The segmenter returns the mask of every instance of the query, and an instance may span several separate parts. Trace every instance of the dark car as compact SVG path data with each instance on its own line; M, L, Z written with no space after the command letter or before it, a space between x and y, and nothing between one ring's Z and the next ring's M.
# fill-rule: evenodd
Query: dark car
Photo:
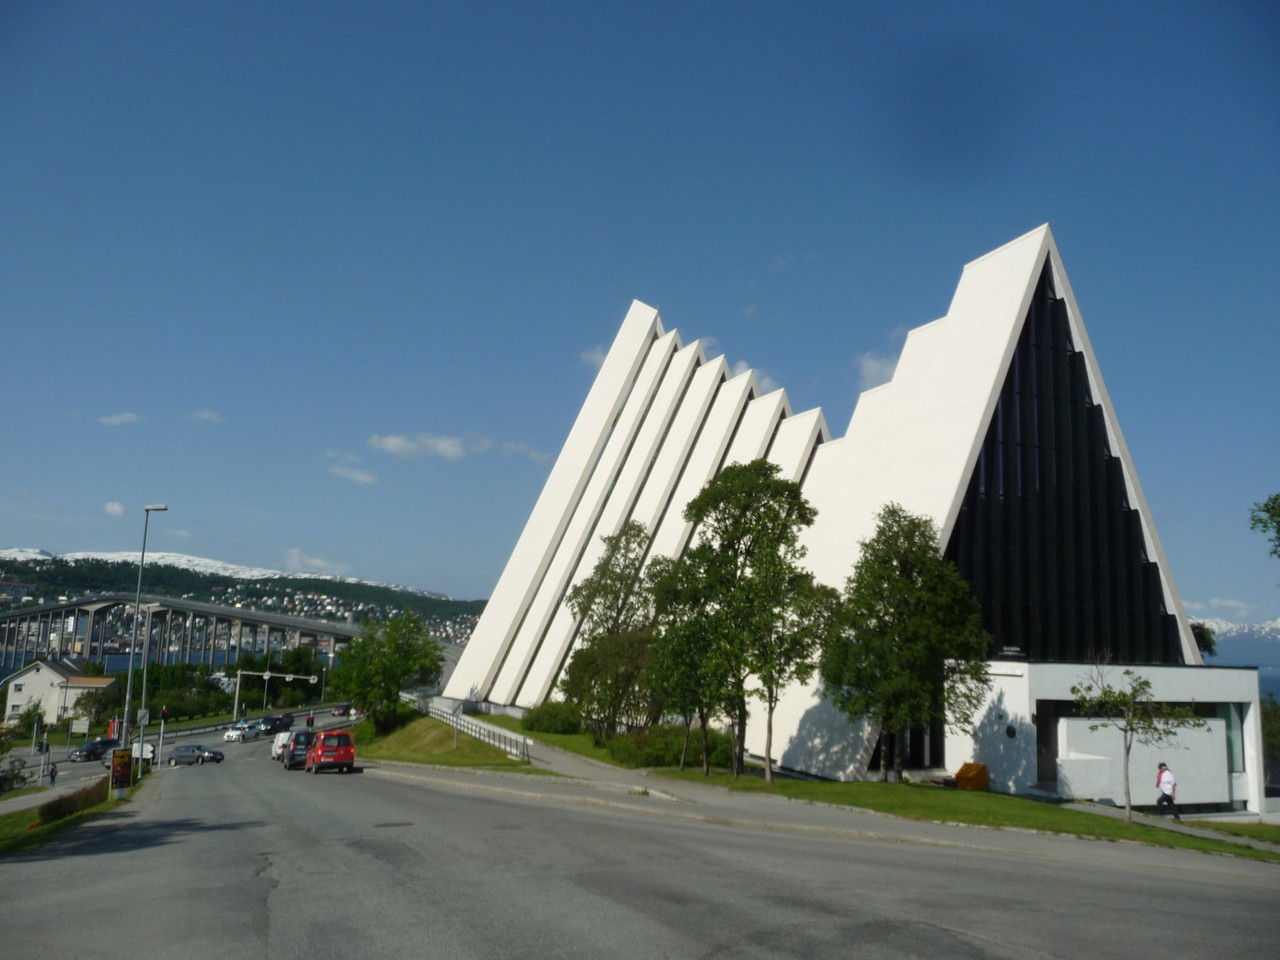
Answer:
M220 763L225 758L221 751L200 745L181 745L174 748L169 755L168 763L170 766L200 764L208 762Z
M269 735L288 729L282 718L278 716L264 716L255 722L263 734Z
M71 749L68 754L67 759L72 762L100 760L112 750L121 746L121 742L117 739L99 738L87 742Z
M338 716L342 717L349 716L351 712L351 703L338 703L330 711L332 716Z
M291 733L289 739L283 748L279 758L282 762L283 766L286 771L305 766L306 753L315 735L311 730L301 730Z

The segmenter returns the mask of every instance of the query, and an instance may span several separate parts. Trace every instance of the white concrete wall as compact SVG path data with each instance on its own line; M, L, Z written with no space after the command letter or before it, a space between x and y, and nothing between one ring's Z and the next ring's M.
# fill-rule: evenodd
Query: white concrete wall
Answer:
M1177 802L1189 804L1210 804L1229 803L1233 800L1227 755L1225 722L1210 718L1204 728L1180 731L1170 742L1159 745L1133 744L1130 756L1130 786L1132 802L1136 807L1156 804L1155 776L1158 763L1165 762L1173 772L1177 782ZM1058 791L1063 797L1092 800L1124 806L1123 736L1113 727L1090 730L1099 721L1082 718L1063 718L1058 721L1059 756L1058 761Z
M1225 722L1210 718L1205 729L1180 731L1176 746L1143 747L1142 762L1153 766L1161 760L1169 764L1182 783L1184 768L1188 779L1187 803L1233 803L1242 800L1250 810L1259 811L1264 793L1259 701L1256 669L1143 665L1128 668L1151 682L1153 699L1166 703L1244 704L1245 716L1241 734L1245 766L1243 773L1229 774ZM967 761L986 764L992 791L1022 794L1037 784L1037 701L1073 701L1072 687L1091 681L1092 665L1074 663L1031 663L992 661L988 665L993 685L970 730L949 731L946 743L947 766L954 771ZM1087 731L1099 719L1061 718L1056 721L1059 728L1057 793L1091 799L1114 799L1123 754L1121 741L1112 737L1114 729ZM1105 682L1114 688L1124 685L1123 664L1105 667ZM1134 745L1134 770L1138 770L1138 747Z

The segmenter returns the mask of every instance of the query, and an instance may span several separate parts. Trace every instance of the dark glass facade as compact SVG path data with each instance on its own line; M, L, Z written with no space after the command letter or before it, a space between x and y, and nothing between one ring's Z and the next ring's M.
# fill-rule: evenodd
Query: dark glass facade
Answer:
M1064 300L1057 298L1047 263L1038 285L946 552L969 582L982 606L984 626L994 639L993 656L1017 647L1032 661L1087 661L1105 651L1115 663L1178 664L1183 662L1175 617L1166 611L1157 566L1147 555L1138 512L1130 506L1120 461L1111 453L1102 409L1091 397L1084 355L1073 347Z

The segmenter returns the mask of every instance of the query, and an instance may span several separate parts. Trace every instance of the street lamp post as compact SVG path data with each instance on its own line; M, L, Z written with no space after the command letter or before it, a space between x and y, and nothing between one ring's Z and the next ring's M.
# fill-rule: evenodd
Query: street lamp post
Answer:
M133 631L133 638L130 649L121 741L126 747L129 743L129 713L131 702L135 653L137 646L140 615L140 600L150 512L168 511L167 505L159 504L144 506L144 533L139 563L137 586L135 597L135 605Z

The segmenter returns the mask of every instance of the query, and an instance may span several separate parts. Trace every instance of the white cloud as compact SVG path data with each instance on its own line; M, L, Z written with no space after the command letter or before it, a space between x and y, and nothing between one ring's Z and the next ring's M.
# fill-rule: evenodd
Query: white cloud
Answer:
M871 352L867 352L856 356L855 361L858 373L858 387L861 392L881 385L890 381L896 368L898 357L887 357Z
M350 460L345 460L330 466L328 471L333 475L347 479L360 484L370 484L378 482L376 476L358 467Z
M109 517L120 517L125 513L125 509L124 505L116 501L109 501L103 505L103 510Z
M338 576L344 575L350 570L347 565L329 562L322 558L305 554L297 547L288 549L285 553L284 568L286 572L295 573L317 573Z
M486 438L475 436L466 438L438 436L430 433L418 433L411 437L403 435L372 435L367 443L372 449L379 450L406 459L410 459L434 455L452 461L462 459L468 451L477 452L487 449L491 442Z
M1216 610L1226 609L1231 612L1233 618L1242 619L1248 616L1251 609L1250 605L1244 602L1232 599L1219 598L1215 597L1209 601L1209 605Z
M524 442L506 442L502 444L502 452L507 455L516 454L520 454L526 456L532 461L536 463L541 463L546 462L549 458L548 454L536 449Z
M99 422L105 426L113 427L136 422L140 419L135 413L128 412L105 416L99 418Z
M213 411L200 409L196 411L191 415L191 419L199 421L216 422L225 422L225 418Z
M598 370L602 366L607 354L607 350L602 346L595 346L582 351L579 358L581 363Z
M192 535L189 530L181 529L170 529L165 531L167 535L183 539L190 539Z
M762 395L771 393L779 388L778 382L762 369L754 369L757 385ZM731 366L732 375L737 376L753 369L747 361L738 361Z

